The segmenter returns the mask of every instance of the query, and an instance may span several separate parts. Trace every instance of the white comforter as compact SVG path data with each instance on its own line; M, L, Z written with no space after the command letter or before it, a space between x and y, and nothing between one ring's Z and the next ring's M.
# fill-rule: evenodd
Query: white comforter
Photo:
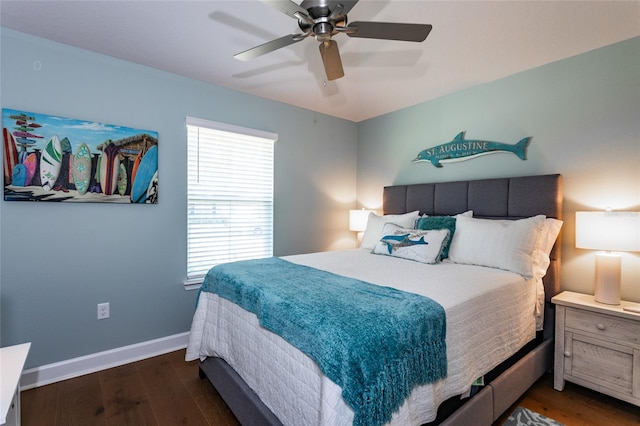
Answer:
M446 311L448 376L433 384L416 387L399 411L394 414L390 425L419 425L434 420L440 403L450 397L468 392L473 381L489 371L535 337L537 315L540 311L537 282L525 280L515 273L490 268L446 263L427 265L407 260L372 254L365 250L356 250L319 253L284 257L289 261L314 267L380 285L386 285L430 297L442 305ZM193 320L186 360L216 356L225 359L285 425L351 425L354 412L341 399L341 388L324 376L311 359L278 336L260 326L255 315L214 294L202 292Z

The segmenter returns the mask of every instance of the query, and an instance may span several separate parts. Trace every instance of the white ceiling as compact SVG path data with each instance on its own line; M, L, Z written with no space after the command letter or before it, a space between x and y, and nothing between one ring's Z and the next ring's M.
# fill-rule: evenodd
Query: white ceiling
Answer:
M234 54L279 37L299 31L295 20L257 0L231 1L39 1L0 0L0 24L4 27L163 70L357 122L611 44L640 35L640 1L494 1L362 0L349 12L349 20L422 23L433 24L433 30L424 43L417 43L351 38L343 34L336 35L345 71L345 78L326 83L316 41L310 38L248 62L233 59Z

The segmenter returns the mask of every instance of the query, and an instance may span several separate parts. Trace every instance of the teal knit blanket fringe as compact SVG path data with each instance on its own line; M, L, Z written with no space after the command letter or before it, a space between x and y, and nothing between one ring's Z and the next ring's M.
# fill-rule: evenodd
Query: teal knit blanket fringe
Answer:
M432 383L447 375L445 310L437 302L422 296L372 284L272 257L217 265L209 271L200 290L215 293L237 304L257 316L261 325L280 336L314 360L324 375L341 387L343 400L354 410L354 426L372 426L387 423L399 408L415 386Z

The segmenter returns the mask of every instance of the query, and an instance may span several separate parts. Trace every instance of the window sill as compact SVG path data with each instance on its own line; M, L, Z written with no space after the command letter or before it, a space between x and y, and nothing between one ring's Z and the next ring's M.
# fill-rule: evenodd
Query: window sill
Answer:
M197 279L195 280L184 280L183 284L185 291L194 290L196 290L200 288L202 284L202 279Z

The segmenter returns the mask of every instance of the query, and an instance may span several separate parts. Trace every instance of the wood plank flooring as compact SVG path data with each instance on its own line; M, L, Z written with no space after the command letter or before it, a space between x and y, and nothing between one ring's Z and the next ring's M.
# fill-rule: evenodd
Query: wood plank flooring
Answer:
M184 349L160 356L45 386L25 391L21 394L23 426L88 426L92 425L121 426L156 425L160 426L191 425L234 426L239 424L219 395L208 381L199 379L197 362L184 362ZM601 426L610 425L623 426L640 425L640 408L567 382L564 392L558 392L553 389L553 376L547 373L513 406L520 405L546 415L568 426ZM495 423L499 425L507 418L506 414Z
M563 391L559 392L553 389L553 375L549 373L540 378L507 412L496 422L494 426L502 424L507 418L509 413L519 405L551 418L567 426L640 426L640 407L618 400L598 392L567 382Z
M156 425L160 426L195 425L235 426L239 424L219 395L208 381L199 379L197 362L184 362L185 351L181 350L164 355L41 387L24 391L21 395L23 426L121 426Z

